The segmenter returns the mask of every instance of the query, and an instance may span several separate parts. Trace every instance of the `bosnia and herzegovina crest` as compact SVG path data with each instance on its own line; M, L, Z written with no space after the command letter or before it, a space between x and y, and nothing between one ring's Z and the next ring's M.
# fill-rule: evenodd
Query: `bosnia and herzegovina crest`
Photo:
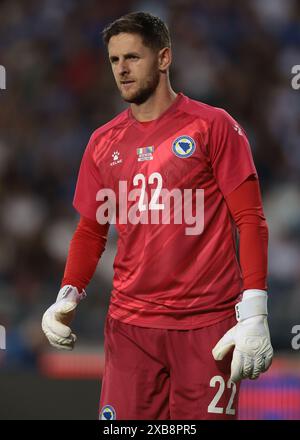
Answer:
M173 141L172 148L172 150L175 155L180 158L187 158L191 156L194 152L196 147L196 144L193 138L189 136L183 135L178 137Z

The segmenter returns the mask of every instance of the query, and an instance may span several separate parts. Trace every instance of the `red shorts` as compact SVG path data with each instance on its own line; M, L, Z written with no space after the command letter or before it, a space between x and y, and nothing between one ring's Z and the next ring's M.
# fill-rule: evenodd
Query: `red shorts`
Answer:
M215 361L211 352L214 346L227 330L236 324L235 315L211 326L198 329L184 330L152 329L124 323L107 315L105 325L104 334L105 366L100 401L100 419L107 420L170 420L237 419L237 402L239 390L239 384L235 385L229 380L232 351L221 361Z

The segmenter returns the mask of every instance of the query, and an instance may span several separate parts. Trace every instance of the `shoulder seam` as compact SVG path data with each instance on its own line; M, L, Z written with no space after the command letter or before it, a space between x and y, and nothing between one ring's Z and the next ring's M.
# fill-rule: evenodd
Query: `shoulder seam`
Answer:
M95 142L97 139L98 135L102 135L108 131L116 128L120 125L130 123L130 120L126 118L126 114L127 110L124 110L123 112L114 118L103 125L95 129L92 133L90 137L90 141Z

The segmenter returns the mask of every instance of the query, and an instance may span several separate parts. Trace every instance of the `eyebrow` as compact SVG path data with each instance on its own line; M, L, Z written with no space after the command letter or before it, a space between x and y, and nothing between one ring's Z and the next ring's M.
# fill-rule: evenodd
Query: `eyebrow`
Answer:
M136 52L129 52L124 55L124 58L127 59L134 56L135 57L140 57L140 54ZM115 61L115 60L119 59L119 57L115 55L113 55L109 57L110 61Z

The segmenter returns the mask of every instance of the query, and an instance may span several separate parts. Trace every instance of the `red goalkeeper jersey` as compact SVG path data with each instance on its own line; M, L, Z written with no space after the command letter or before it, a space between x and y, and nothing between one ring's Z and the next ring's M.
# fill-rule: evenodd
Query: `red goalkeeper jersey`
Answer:
M137 121L129 108L93 133L84 153L79 173L74 199L74 206L82 216L103 222L110 206L115 206L115 217L110 220L116 227L119 236L114 268L113 286L108 313L112 317L124 322L146 327L176 329L198 328L218 322L234 313L234 306L242 289L242 278L236 255L235 229L224 198L242 183L248 176L256 173L249 144L242 128L226 111L193 100L180 93L172 104L158 119L145 124Z

